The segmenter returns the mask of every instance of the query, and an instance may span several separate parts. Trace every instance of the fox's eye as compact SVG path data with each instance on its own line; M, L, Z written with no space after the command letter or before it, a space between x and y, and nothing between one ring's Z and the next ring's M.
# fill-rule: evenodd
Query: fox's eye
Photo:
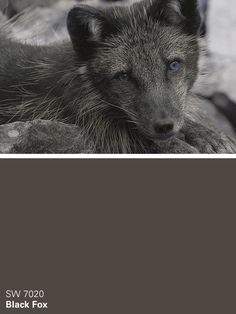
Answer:
M168 70L173 73L176 72L180 69L181 65L179 61L174 61L168 64Z
M129 80L129 75L127 73L123 72L121 73L117 73L113 78L114 80L127 81Z

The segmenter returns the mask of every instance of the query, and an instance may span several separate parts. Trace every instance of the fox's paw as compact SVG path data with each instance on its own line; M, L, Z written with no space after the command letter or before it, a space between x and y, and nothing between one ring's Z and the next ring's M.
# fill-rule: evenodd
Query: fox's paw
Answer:
M218 133L211 129L205 127L199 124L192 123L190 124L188 123L183 130L185 137L186 142L198 149L200 153L213 154L231 154L236 153L236 142L232 139L220 132Z
M158 141L158 143L155 143L155 148L153 152L161 154L199 154L199 153L198 149L194 147L189 144L178 138L173 138L167 141Z

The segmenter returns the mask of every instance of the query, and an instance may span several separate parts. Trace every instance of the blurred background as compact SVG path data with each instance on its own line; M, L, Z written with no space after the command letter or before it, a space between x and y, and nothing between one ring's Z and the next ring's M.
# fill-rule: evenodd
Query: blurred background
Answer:
M236 0L227 0L226 2L221 0L199 0L199 6L203 17L202 34L202 40L206 50L201 59L201 69L199 79L195 87L195 92L201 95L216 107L216 109L226 117L229 122L234 132L236 128Z
M219 0L198 0L203 22L202 21L200 46L202 47L202 54L200 60L200 74L193 91L202 98L199 104L202 110L206 112L208 116L212 118L219 129L221 129L232 136L235 136L236 124L236 0L230 0L225 1ZM39 44L50 44L56 41L64 40L68 36L65 25L67 11L79 0L0 0L0 19L9 22L11 33L14 39L26 41ZM118 1L114 0L86 0L82 1L95 6L106 6Z

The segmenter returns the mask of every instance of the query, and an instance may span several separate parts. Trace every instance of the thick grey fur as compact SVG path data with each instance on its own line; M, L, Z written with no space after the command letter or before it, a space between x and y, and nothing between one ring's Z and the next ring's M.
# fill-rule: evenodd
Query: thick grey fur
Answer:
M39 46L19 43L9 39L2 27L0 42L0 124L18 121L25 121L37 119L56 120L72 124L77 124L89 151L93 153L142 153L161 152L181 153L189 152L212 153L235 153L236 149L234 141L221 133L203 125L203 119L193 108L194 101L190 91L197 77L199 52L198 43L199 16L196 7L196 0L157 0L141 2L127 7L107 8L103 10L85 6L74 7L68 17L68 29L72 40L50 46ZM167 141L161 141L154 129L155 123L161 120L173 121L174 125L174 132L183 134L186 144L177 136ZM181 70L174 75L167 72L167 63L176 59L181 60ZM120 81L113 78L120 72L128 72L132 79L128 81ZM196 147L191 150L190 145Z

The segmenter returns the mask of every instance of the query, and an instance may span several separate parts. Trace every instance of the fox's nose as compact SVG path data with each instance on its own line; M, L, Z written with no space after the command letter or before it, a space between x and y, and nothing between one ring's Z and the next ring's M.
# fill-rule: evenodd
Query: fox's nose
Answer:
M162 137L167 137L167 138L173 135L174 135L174 125L173 121L167 120L159 120L161 121L156 121L154 125L154 129L157 135L157 136Z
M174 123L172 121L168 121L164 120L165 121L159 121L154 124L154 128L156 132L156 133L165 134L173 131L174 127Z

